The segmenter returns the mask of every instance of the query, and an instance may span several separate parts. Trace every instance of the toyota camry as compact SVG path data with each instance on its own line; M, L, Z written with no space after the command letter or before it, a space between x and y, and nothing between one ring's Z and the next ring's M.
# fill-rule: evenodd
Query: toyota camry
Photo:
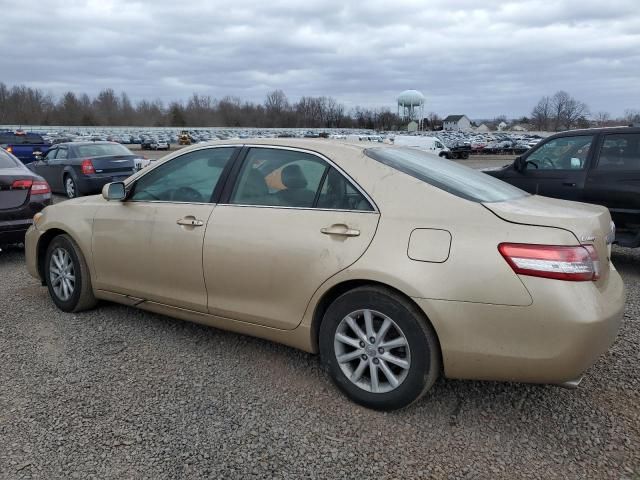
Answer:
M350 399L371 408L389 410L407 406L422 396L440 376L451 378L542 383L576 387L584 373L615 340L624 304L624 284L609 258L613 228L607 208L531 195L497 179L426 152L393 146L333 140L246 139L201 144L178 151L123 181L106 184L101 195L79 198L48 207L36 216L25 240L28 271L46 286L54 303L65 312L76 312L95 307L98 300L112 301L165 315L276 341L317 354L334 382Z

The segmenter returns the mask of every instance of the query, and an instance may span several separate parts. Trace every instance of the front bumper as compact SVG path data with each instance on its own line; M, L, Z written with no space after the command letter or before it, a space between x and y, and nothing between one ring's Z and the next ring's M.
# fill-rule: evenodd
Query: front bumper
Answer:
M534 299L532 306L521 307L413 298L432 322L440 340L445 376L452 378L556 384L563 384L578 379L614 342L622 319L625 297L624 286L618 273L612 266L606 283L601 285L591 282L568 282L529 277L520 277Z

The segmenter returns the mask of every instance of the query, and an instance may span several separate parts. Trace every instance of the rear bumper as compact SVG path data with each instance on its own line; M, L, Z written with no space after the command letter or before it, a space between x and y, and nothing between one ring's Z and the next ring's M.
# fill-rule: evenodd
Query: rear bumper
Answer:
M76 182L79 192L85 195L100 193L105 184L116 181L122 181L132 175L135 172L129 171L127 172L117 173L105 175L78 176Z
M0 246L25 242L25 233L32 224L32 219L26 220L0 221Z
M521 277L534 300L531 306L520 307L420 299L414 299L432 321L441 344L445 375L452 378L558 384L566 384L579 378L615 340L623 314L625 295L623 283L618 273L612 267L605 285L598 285L592 282L568 282L528 277Z

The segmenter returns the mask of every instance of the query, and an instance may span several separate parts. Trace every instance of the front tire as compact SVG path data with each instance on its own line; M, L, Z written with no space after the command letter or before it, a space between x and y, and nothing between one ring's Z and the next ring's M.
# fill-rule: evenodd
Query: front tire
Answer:
M330 306L324 316L320 329L319 341L321 360L337 387L351 399L357 403L376 410L393 410L405 407L416 401L428 391L439 376L441 370L440 349L436 334L422 312L405 298L386 288L370 286L357 288L338 297Z
M85 260L79 247L70 236L63 234L54 238L47 248L45 260L45 280L51 297L57 307L66 312L77 312L93 308L97 303L92 289L90 273Z

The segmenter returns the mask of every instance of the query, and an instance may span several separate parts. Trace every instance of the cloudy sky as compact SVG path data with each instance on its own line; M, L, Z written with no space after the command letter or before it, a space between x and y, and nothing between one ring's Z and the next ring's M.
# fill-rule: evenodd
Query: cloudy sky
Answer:
M294 101L302 95L331 95L347 105L394 106L395 97L404 89L420 89L427 97L426 110L441 114L464 113L473 118L526 115L541 96L563 89L588 104L593 112L607 111L616 116L628 108L640 109L640 0L482 0L365 0L232 0L159 0L143 2L128 0L0 0L2 23L0 30L1 81L8 85L23 84L40 87L57 95L67 90L94 94L107 86L128 93L132 99L186 99L193 91L219 98L229 94L260 103L268 92L279 87Z

